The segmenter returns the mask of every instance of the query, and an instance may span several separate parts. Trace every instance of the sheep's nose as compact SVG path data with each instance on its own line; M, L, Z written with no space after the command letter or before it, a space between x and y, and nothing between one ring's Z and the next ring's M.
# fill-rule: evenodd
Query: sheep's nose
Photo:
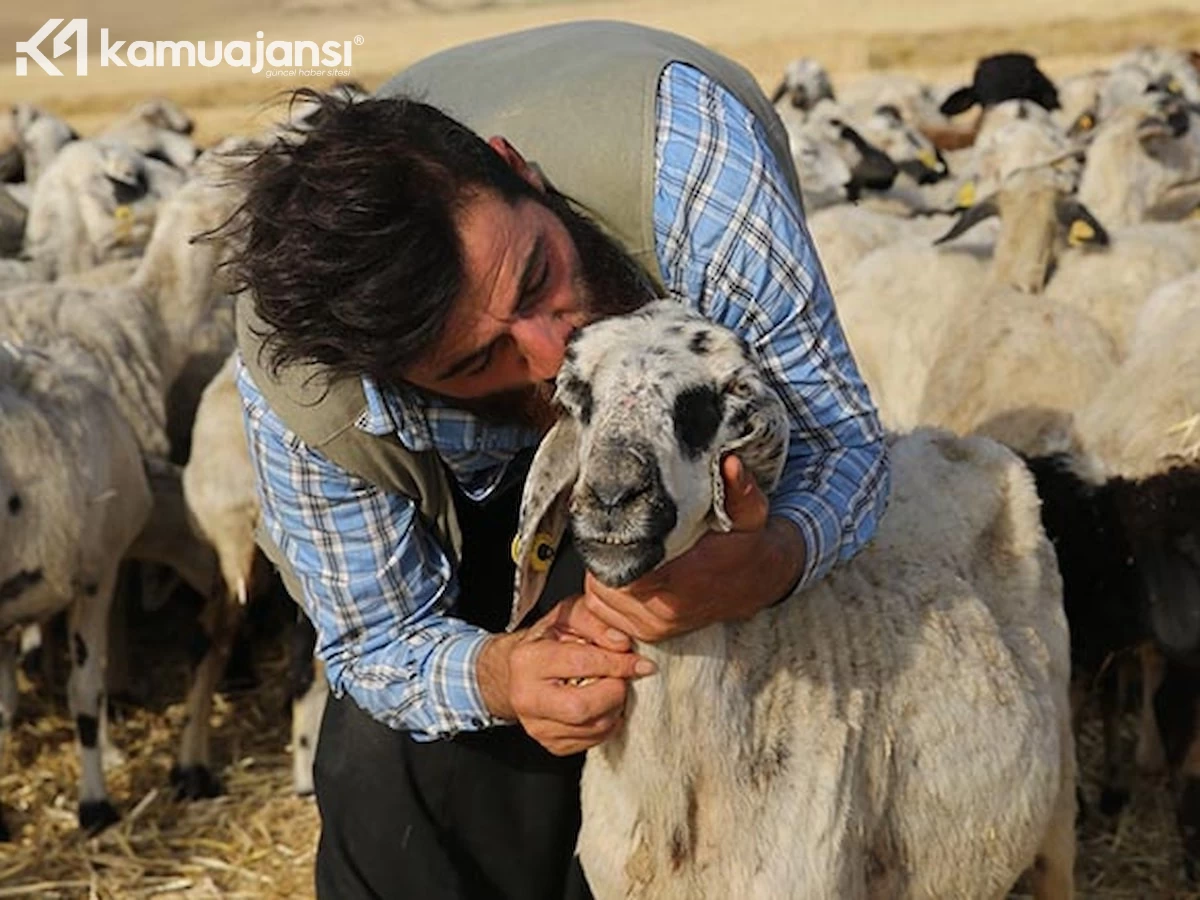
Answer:
M630 447L616 447L607 455L604 463L588 482L589 499L601 510L611 514L628 505L651 490L655 481L648 451L642 448Z

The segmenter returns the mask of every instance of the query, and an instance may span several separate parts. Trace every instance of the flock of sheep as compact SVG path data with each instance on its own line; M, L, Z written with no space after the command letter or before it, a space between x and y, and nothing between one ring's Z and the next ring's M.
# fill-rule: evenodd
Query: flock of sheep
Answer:
M1137 763L1174 772L1186 858L1200 860L1200 755L1192 746L1200 638L1200 275L1200 74L1190 53L1145 47L1101 70L1053 83L1022 53L982 59L970 86L946 91L903 76L879 75L839 89L813 59L791 63L773 99L789 133L811 230L854 353L893 438L897 488L879 537L858 561L811 592L757 642L777 649L754 664L794 673L833 651L817 668L836 683L852 659L853 684L793 682L762 694L773 732L738 718L736 697L720 705L734 718L713 727L752 759L755 784L696 818L698 784L745 783L745 770L705 767L691 712L677 717L678 734L632 712L624 739L672 763L653 777L673 784L634 847L613 848L586 823L629 824L630 805L599 812L597 796L619 796L611 765L621 745L590 755L581 848L625 867L596 879L637 878L648 896L696 896L705 873L742 885L772 853L752 841L714 867L705 842L756 804L755 837L787 841L792 864L774 884L821 877L835 896L914 895L937 883L956 896L1001 896L1030 864L1039 898L1069 895L1076 780L1072 739L1092 693L1099 693L1107 737L1102 807L1112 813L1127 797L1128 766L1115 731L1129 680L1140 677L1143 697ZM68 617L69 700L81 751L80 826L93 832L118 818L104 786L106 663L114 602L131 580L167 570L206 599L207 650L195 673L173 779L185 797L219 792L208 754L209 707L243 614L266 580L253 541L257 506L230 362L233 300L219 264L230 238L211 234L239 204L223 160L254 144L233 137L201 153L184 110L152 99L88 140L47 111L19 103L0 122L0 637L0 748L11 726L17 699L16 667L56 614ZM908 609L929 595L964 590L999 624L994 644L972 647L912 637L908 669L871 622L906 630L885 599ZM318 666L296 693L296 787L306 791L325 684ZM764 788L791 757L823 760L814 780ZM841 844L804 845L820 807ZM936 684L988 687L938 704ZM674 683L719 683L712 672L681 669ZM312 656L311 626L299 615L300 657ZM627 349L664 335L651 327L617 346ZM950 756L933 748L952 712ZM994 839L982 849L963 821ZM689 369L682 364L661 380L675 385ZM668 693L637 708L679 701ZM688 872L668 885L655 873ZM288 111L303 132L305 108ZM861 805L871 820L843 818Z

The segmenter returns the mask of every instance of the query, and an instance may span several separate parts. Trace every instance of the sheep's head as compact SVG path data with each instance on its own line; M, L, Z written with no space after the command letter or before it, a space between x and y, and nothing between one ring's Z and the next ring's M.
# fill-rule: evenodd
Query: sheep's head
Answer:
M963 210L952 228L933 243L939 245L953 240L989 218L999 216L1002 229L996 243L991 272L994 281L1026 293L1041 293L1052 272L1056 260L1063 247L1106 247L1110 241L1106 230L1086 206L1070 194L1061 175L1050 166L1043 165L1010 174L995 194Z
M551 557L569 520L576 547L588 569L603 583L621 587L685 551L709 529L728 530L720 462L730 452L736 453L764 491L772 490L779 477L787 451L788 429L784 407L739 337L671 300L659 300L630 315L606 319L584 328L573 340L557 379L556 397L564 413L539 447L526 483L516 546L517 584L512 622L517 622L538 599Z

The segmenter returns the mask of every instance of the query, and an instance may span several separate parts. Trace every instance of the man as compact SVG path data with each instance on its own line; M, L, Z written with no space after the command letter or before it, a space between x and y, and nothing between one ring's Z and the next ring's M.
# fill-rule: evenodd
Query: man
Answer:
M332 691L314 773L323 826L315 879L321 897L559 897L579 887L571 856L579 820L577 785L582 753L617 730L630 681L654 676L629 639L655 641L714 622L749 617L854 554L872 534L886 501L889 469L877 415L846 346L809 236L782 127L748 72L679 36L623 24L585 22L519 32L437 54L400 74L372 99L350 106L328 100L306 140L282 142L252 164L243 220L246 242L236 266L249 290L239 308L240 385L262 502L260 541L315 624ZM731 457L724 464L734 532L707 536L691 553L621 591L576 578L557 563L537 614L505 634L511 599L511 542L523 468L552 414L546 399L573 330L598 317L625 311L666 290L743 335L777 386L793 420L791 449L781 486L767 499ZM582 688L562 683L576 675L596 679Z

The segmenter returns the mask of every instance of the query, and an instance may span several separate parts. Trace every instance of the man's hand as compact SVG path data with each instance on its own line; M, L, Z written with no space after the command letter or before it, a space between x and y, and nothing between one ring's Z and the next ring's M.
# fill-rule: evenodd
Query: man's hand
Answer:
M564 600L528 630L493 638L485 644L478 663L478 678L486 706L498 717L518 720L529 735L557 756L576 753L602 742L620 726L629 680L654 673L653 663L631 652L629 636L606 625L575 598ZM571 683L586 678L583 684Z
M609 588L588 575L585 584L584 604L601 622L644 641L655 642L718 622L746 619L783 596L802 570L806 552L799 529L783 518L768 518L768 499L737 458L731 455L721 463L726 491L726 510L733 522L730 533L707 533L687 553L621 589Z

